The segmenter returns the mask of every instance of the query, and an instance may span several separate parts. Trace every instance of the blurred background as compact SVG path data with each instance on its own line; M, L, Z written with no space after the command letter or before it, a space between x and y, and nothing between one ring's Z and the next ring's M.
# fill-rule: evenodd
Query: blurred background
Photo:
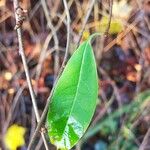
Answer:
M79 150L138 150L150 150L150 84L150 0L113 0L111 23L109 28L109 32L106 36L102 36L96 39L93 44L96 59L99 78L99 98L97 101L97 108L90 127L84 136L74 149ZM7 149L14 150L19 149L26 150L36 127L36 121L22 63L18 49L18 41L16 31L14 30L15 24L13 0L0 0L0 150L8 150ZM25 51L34 89L36 96L39 112L41 114L45 106L48 97L63 60L66 48L67 36L67 23L66 12L62 0L20 0L22 8L28 10L26 19L22 25ZM111 6L110 4L111 0L95 0L94 5L87 20L86 17L93 0L67 0L71 21L69 56L70 57L75 49L82 29L86 20L86 24L81 41L86 40L91 34L96 32L103 33L108 29ZM35 146L35 150L44 150L42 139L38 136ZM17 142L17 135L21 140ZM52 145L50 149L56 149Z

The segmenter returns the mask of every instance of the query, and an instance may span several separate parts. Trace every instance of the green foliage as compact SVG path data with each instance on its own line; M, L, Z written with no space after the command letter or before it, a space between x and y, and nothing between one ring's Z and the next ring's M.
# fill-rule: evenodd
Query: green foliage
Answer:
M83 135L89 125L95 110L97 97L98 93L98 83L96 65L94 56L92 48L90 43L92 35L87 41L83 42L75 52L68 62L59 80L58 81L52 97L48 112L47 119L48 134L50 138L50 141L60 149L65 150L72 148L79 140Z
M110 137L109 144L109 148L107 149L114 150L122 149L124 150L131 149L136 150L138 149L136 144L135 143L134 138L135 140L135 129L133 128L132 127L133 122L137 120L137 118L147 109L145 109L147 105L145 104L149 103L150 99L150 90L146 90L148 91L145 91L136 96L134 100L129 104L123 106L102 119L102 120L93 127L88 130L88 131L84 136L82 142L83 142L95 134L99 132L101 135ZM125 120L123 125L120 128L119 118L125 116L126 116L126 120Z

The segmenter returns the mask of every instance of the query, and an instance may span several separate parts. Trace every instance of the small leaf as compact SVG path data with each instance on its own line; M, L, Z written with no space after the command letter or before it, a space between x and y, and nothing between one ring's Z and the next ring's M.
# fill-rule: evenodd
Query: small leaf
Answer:
M125 137L127 139L131 139L135 138L133 133L132 132L127 126L123 126L121 130L122 130L123 137Z
M124 26L123 25L122 21L121 20L112 18L111 20L110 29L109 27L109 32L112 34L116 34L122 31ZM108 16L103 16L100 22L99 27L99 32L104 33L106 30L108 26L109 18Z
M10 150L17 150L17 148L24 145L25 143L24 136L25 132L25 128L17 125L15 124L13 124L13 125L9 127L5 135L5 138L4 139L6 147Z
M68 62L59 80L58 81L52 97L51 102L48 113L47 118L48 134L50 138L52 144L56 145L60 149L64 150L71 149L79 140L83 135L89 125L95 110L97 97L98 93L98 83L96 65L94 56L92 48L90 43L92 36L87 41L83 42L75 52Z
M86 29L83 33L82 39L85 40L87 40L89 38L90 34L91 33L87 30Z

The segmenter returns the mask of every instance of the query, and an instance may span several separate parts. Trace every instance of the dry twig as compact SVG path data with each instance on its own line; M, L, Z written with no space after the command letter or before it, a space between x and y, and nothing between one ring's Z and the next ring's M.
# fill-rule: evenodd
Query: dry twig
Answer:
M82 37L83 33L85 29L85 27L91 14L93 8L96 0L91 0L89 3L88 7L87 14L84 19L81 30L79 34L79 37L77 43L77 47L78 47Z
M35 96L33 88L31 81L31 80L28 67L27 64L27 62L24 50L23 41L21 27L22 23L20 24L18 24L20 21L23 22L19 19L22 17L20 13L19 15L20 15L19 17L18 15L15 11L16 23L17 27L17 31L19 46L19 53L20 53L24 68L26 76L29 89L29 90L31 97L32 102L35 113L35 115L38 123L40 120L40 118L37 105L36 102ZM46 141L46 139L43 132L42 134L41 132L41 135L43 139L46 150L48 150L48 145ZM20 8L18 0L14 0L14 10L18 10L16 9ZM24 21L24 18L23 19Z

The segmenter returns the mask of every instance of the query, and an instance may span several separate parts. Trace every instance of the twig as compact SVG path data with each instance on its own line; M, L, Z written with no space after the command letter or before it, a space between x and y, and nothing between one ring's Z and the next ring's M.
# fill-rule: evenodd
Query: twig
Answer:
M99 72L104 76L105 76L110 83L114 90L114 93L116 97L118 104L118 106L122 107L120 106L122 106L120 93L119 92L118 88L113 80L112 80L104 69L99 67L98 69L98 73Z
M114 91L111 97L108 102L103 106L105 107L101 110L100 114L99 112L98 114L93 121L91 126L95 126L98 121L105 115L108 110L108 109L111 105L113 103L115 96L115 94Z
M30 131L29 142L32 138L32 136L36 128L36 119L33 107L32 109L31 116L31 127ZM42 139L42 143L43 145L43 141Z
M45 0L41 0L41 2L45 16L47 20L48 26L50 29L52 33L54 40L56 52L55 57L54 70L55 76L58 72L59 66L59 48L58 50L59 45L58 36L57 38L56 30L53 25L51 19L49 15L49 11L46 4Z
M70 45L70 37L71 39L70 34L71 29L70 26L70 17L69 10L66 0L63 0L64 6L66 11L67 19L67 38L66 51L64 58L64 61L62 65L63 65L63 68L67 59Z
M53 35L51 34L53 33L49 33L49 34L46 39L44 44L39 58L39 62L37 66L36 73L37 71L36 76L36 81L39 79L40 75L43 62L46 56L47 56L46 51L48 47L49 42L50 42ZM64 11L64 12L61 16L57 16L61 19L60 20L56 26L55 28L55 32L57 32L60 28L63 21L64 23L65 24L67 24L67 26L69 25L70 27L69 23L66 23L65 23L64 19L65 19L66 14L64 14L68 12ZM68 11L69 13L69 8L70 8L73 2L73 0L71 1L69 1L68 6ZM71 42L69 42L70 40L70 35L69 36L67 34L67 40L69 44ZM70 48L69 47L69 46L70 45L66 46L66 49ZM53 52L55 50L55 46L54 48ZM59 50L61 49L59 48L58 48ZM70 31L69 33L70 34Z
M41 137L38 143L35 148L35 150L41 150L41 147L43 143L42 139Z
M49 9L52 9L51 12L53 18L54 18L57 12L57 9L58 11L60 4L61 6L61 1L59 0L55 0L55 5L51 8Z
M149 128L140 146L139 150L145 150L145 149L148 139L150 135L150 128Z
M79 32L79 37L77 43L77 47L78 47L82 37L83 33L85 29L85 27L90 16L92 10L94 6L94 4L96 0L91 0L91 2L89 2L89 6L87 11L87 15L85 16L81 30L80 34Z
M146 1L145 2L143 1L143 4L142 4L142 0L136 0L136 2L138 4L138 6L141 11L143 9L143 6L142 5L144 5L144 3L148 3ZM149 31L150 31L150 24L146 16L144 15L144 20L146 24ZM147 4L147 5L149 5ZM146 5L146 4L145 4Z
M36 12L39 8L41 4L39 0L33 8L32 11L29 15L29 21L33 18Z
M49 34L46 39L41 51L40 58L39 56L39 60L36 70L36 77L35 78L37 82L39 78L41 73L42 67L43 62L45 58L47 49L50 41L51 41L52 37L52 34Z
M29 89L29 90L31 97L32 102L35 113L35 115L38 123L40 119L40 117L38 112L38 108L36 102L35 95L33 89L32 82L31 84L31 79L29 74L29 70L27 64L26 58L24 50L23 41L22 35L21 26L18 26L17 31L19 46L19 53L20 53L24 68L26 76ZM48 145L45 138L44 133L41 133L44 143L46 150L48 150ZM13 1L14 5L14 10L17 10L15 9L19 8L19 4L18 0L15 0ZM18 13L17 15L15 11L16 24L19 22L17 21L20 21L18 17Z
M112 17L113 4L113 0L109 0L109 13L110 13L109 17L108 26L107 26L104 36L105 34L105 38L107 38L107 36L108 36L111 23Z
M126 29L121 33L116 37L118 38L116 38L112 41L105 47L104 48L104 52L106 52L111 49L111 47L115 45L117 43L117 39L121 39L125 37L130 31L134 29L138 22L133 22L132 24L128 25Z
M58 75L56 79L53 87L49 97L48 98L46 105L43 112L40 120L35 131L31 141L30 142L28 148L28 150L31 150L36 138L43 123L46 117L50 102L53 95L53 93L55 89L57 82L63 70L66 63L69 51L70 35L70 16L66 0L63 0L63 1L65 8L67 16L67 23L68 21L67 31L68 35L67 33L67 39L66 50L63 62Z
M5 133L10 123L12 116L14 113L14 111L19 100L19 98L24 89L25 89L26 85L27 84L23 84L23 85L18 91L16 95L13 100L13 104L12 104L9 112L8 113L7 120L6 120L3 130L4 128L4 131Z

